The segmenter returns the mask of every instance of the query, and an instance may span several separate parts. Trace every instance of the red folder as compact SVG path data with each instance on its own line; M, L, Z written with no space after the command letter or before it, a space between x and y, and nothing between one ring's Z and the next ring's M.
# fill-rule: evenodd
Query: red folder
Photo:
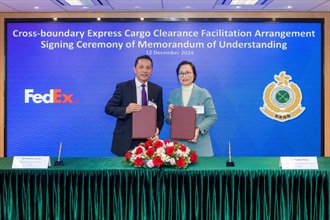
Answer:
M193 139L195 135L196 123L196 110L192 107L174 106L171 116L171 126L170 135L171 139L185 140L189 140Z
M147 139L154 136L156 132L157 120L156 108L152 106L142 106L142 107L141 111L132 113L132 138L135 139Z

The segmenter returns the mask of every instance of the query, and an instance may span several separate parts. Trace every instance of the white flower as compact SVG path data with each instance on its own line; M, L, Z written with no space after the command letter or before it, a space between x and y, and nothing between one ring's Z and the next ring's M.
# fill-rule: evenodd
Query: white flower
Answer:
M184 152L179 149L178 149L176 153L176 154L178 157L182 157L183 156L185 152Z
M157 155L165 154L165 149L162 147L158 148L157 147L156 153L157 151Z
M171 158L169 162L170 162L171 165L175 165L176 163L176 162L174 158Z
M164 161L166 162L170 162L171 158L170 156L166 155L164 156L166 156Z
M168 142L166 145L166 147L173 147L174 145L174 143L172 142Z
M160 156L162 161L166 161L167 155L165 153L163 154L158 155Z
M149 168L153 168L154 166L154 164L152 160L147 160L146 164Z
M182 156L185 157L189 157L189 154L186 152L182 152Z

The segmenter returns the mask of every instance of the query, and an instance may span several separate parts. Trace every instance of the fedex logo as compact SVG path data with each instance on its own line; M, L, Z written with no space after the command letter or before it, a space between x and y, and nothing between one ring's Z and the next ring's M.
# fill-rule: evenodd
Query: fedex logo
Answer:
M48 104L53 103L57 104L68 103L73 103L72 98L73 94L66 94L62 93L62 89L50 89L50 90L49 94L44 94L34 93L34 89L25 89L25 103L30 103L30 101L37 104L44 103Z

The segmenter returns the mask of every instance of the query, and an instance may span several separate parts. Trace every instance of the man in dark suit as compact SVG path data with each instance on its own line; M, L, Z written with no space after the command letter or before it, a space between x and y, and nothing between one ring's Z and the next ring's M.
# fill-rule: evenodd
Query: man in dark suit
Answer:
M142 85L145 85L147 95L147 99L151 104L151 102L157 106L157 125L155 137L157 137L163 126L164 122L163 99L162 88L156 84L148 81L148 80L152 73L153 63L152 59L147 54L136 58L134 70L136 76L135 79L123 82L117 84L115 91L105 107L106 114L113 116L117 118L116 126L113 133L112 145L111 152L118 156L124 156L129 149L132 149L142 142L147 141L143 139L132 139L132 113L141 110L142 101L142 97L141 93L142 89Z

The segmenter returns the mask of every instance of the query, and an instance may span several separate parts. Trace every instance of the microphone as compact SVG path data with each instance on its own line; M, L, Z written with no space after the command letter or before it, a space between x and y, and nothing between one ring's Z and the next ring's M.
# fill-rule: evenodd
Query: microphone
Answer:
M231 150L230 141L228 144L228 158L229 158L227 162L226 161L226 166L229 167L234 167L235 165L233 161L232 162L231 154Z
M61 159L60 161L62 146L62 142L60 142L59 151L58 155L58 159L55 161L54 166L63 166L64 164L64 163Z

